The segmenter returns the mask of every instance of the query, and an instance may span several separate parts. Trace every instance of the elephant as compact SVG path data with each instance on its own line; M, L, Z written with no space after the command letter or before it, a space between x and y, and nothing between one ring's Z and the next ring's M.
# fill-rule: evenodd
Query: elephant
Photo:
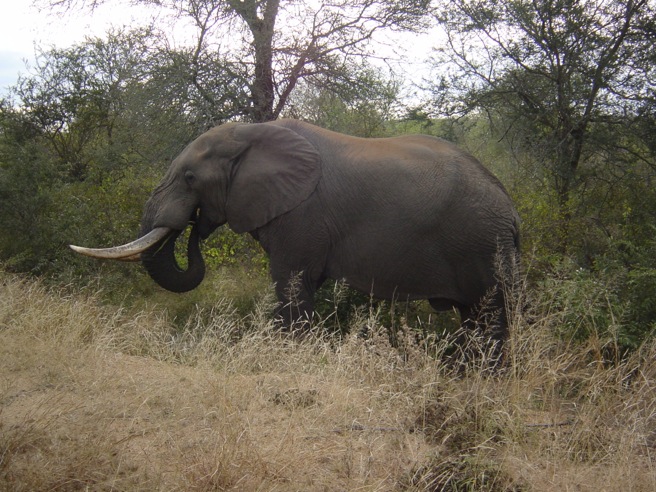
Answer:
M197 287L206 273L199 243L226 222L236 233L249 233L260 243L270 259L270 270L279 303L276 314L284 326L312 318L315 293L326 279L345 280L349 286L380 299L426 299L436 311L458 309L463 324L475 322L484 304L487 313L496 312L489 335L502 343L508 335L506 305L498 265L515 263L519 254L519 216L507 191L498 179L475 158L446 140L426 135L410 135L387 138L358 138L330 131L299 120L285 119L263 123L228 123L214 127L191 142L172 163L162 181L148 198L142 218L140 238L129 244L103 250L70 246L79 253L101 258L140 259L150 276L165 289L181 293ZM174 240L191 224L188 246L188 268L183 271L174 260Z

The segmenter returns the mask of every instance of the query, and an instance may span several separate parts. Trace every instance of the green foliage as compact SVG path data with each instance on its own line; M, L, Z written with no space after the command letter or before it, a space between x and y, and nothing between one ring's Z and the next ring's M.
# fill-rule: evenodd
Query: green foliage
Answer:
M340 85L328 80L322 81L319 85L303 84L294 92L284 116L303 119L324 128L339 132L362 137L377 137L389 135L389 123L392 118L397 105L399 88L399 84L394 81L387 80L381 72L366 65L359 67L353 67L352 80L348 86Z
M650 266L643 265L635 269L620 261L621 253L614 251L599 258L593 269L583 268L570 260L551 263L548 273L535 282L535 286L544 296L542 302L550 307L540 315L555 318L559 336L573 343L593 343L606 359L615 360L624 357L627 351L637 348L643 341L656 333L656 270L653 259Z
M433 87L435 110L443 114L486 116L492 131L532 181L524 185L545 187L557 200L548 206L558 208L559 222L556 232L563 253L583 247L576 231L583 226L590 228L580 219L597 215L605 226L606 198L629 176L653 176L654 152L644 131L653 113L654 99L651 95L653 58L651 53L654 13L652 4L645 0L630 2L611 0L601 3L584 0L570 2L522 1L500 3L495 1L469 2L459 0L439 5L437 18L446 29L450 41L435 59L439 75Z
M611 340L619 328L617 321L622 315L614 311L618 305L616 293L616 279L611 276L605 276L595 275L591 272L568 262L564 262L554 266L554 271L543 280L543 291L549 293L550 298L550 304L553 308L554 313L562 313L561 322L556 325L560 335L570 340L584 341L592 337L606 341Z
M162 97L157 84L163 61L152 45L154 38L151 32L128 33L109 33L107 40L90 39L78 46L41 52L33 73L20 79L0 108L0 223L3 232L0 236L0 258L12 269L69 278L86 274L93 277L99 266L72 254L66 245L73 243L103 246L136 238L143 204L173 157L179 152L195 132L183 113Z
M203 243L202 249L205 260L209 268L238 265L254 272L266 272L268 269L268 259L261 247L249 234L237 234L227 227L222 227Z

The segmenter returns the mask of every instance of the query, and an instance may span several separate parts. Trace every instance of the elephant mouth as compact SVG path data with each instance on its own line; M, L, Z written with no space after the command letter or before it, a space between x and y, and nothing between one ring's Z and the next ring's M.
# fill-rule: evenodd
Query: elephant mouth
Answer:
M218 222L211 219L206 215L202 213L202 209L199 209L196 215L190 220L190 224L197 226L200 237L202 240L206 240L217 228L225 224L225 221L220 221Z

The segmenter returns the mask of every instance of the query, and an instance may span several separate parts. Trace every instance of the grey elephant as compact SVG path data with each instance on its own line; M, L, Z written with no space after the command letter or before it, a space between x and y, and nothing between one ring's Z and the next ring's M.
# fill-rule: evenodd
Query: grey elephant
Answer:
M326 279L344 279L350 286L381 299L427 299L435 310L459 309L463 323L475 321L483 298L487 298L486 313L496 313L491 336L502 341L508 332L503 289L499 287L497 264L513 264L519 251L519 217L502 183L473 157L445 140L423 135L368 139L346 136L292 119L259 124L231 123L215 127L196 139L174 160L164 178L146 203L141 225L141 238L129 244L107 249L72 248L81 253L100 258L129 259L140 258L151 277L164 288L178 293L193 289L201 282L206 271L198 243L226 222L236 233L249 232L267 252L279 303L278 314L286 325L312 316L315 292ZM184 271L177 266L173 249L175 240L189 224L193 224L188 244L188 268Z

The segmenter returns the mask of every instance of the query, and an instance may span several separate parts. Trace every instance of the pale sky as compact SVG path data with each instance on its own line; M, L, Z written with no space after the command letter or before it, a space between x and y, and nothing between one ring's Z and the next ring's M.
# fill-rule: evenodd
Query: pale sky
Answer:
M114 8L102 7L92 14L70 13L62 16L46 11L41 11L33 6L33 0L5 0L0 17L0 96L5 94L7 86L12 85L17 81L19 72L26 73L25 61L33 65L36 45L46 49L51 46L66 47L83 40L86 35L101 36L112 26L134 25L146 18L136 10L127 6L118 8L114 2Z
M100 6L92 15L87 12L75 11L61 15L34 7L34 0L5 0L0 17L0 97L6 94L7 87L16 83L19 73L26 73L26 60L29 65L34 66L35 47L46 49L53 46L62 48L81 42L85 36L103 36L112 26L116 27L145 25L153 11L140 7L129 6L128 1L123 2L112 0L111 6ZM434 32L427 35L398 35L400 47L412 47L403 58L405 77L413 77L412 73L419 74L425 73L423 63L437 36ZM178 40L184 41L184 26L178 21L174 29L177 33ZM176 34L169 31L169 35Z

